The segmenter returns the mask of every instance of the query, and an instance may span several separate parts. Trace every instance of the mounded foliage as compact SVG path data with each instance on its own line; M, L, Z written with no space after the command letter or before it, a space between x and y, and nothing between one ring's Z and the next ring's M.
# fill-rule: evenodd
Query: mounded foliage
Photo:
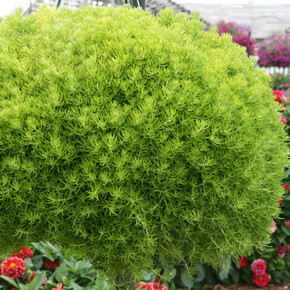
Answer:
M152 268L157 260L175 263L181 260L192 266L197 261L217 264L222 254L245 255L268 242L272 217L277 217L279 213L277 199L284 194L281 179L287 159L286 135L279 119L279 105L273 102L268 78L263 71L254 68L254 60L245 57L245 49L233 43L229 35L219 36L215 29L206 33L196 14L190 18L166 9L158 17L130 8L98 8L86 7L75 11L43 8L37 13L24 18L18 13L8 17L0 25L0 224L0 250L6 254L10 249L41 239L59 243L95 260L112 274L137 273L144 268Z

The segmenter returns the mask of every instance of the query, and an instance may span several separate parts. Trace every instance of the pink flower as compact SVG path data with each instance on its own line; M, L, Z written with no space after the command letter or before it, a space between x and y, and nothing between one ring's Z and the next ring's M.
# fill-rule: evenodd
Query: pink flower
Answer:
M289 228L290 228L290 220L286 220L288 221L285 221L285 225Z
M266 273L267 266L264 260L260 259L256 259L258 260L253 261L251 265L251 269L254 273L256 275L262 275Z
M259 275L255 274L252 276L252 280L257 286L262 287L266 286L269 283L270 279L268 275L266 274L268 273L264 273Z
M139 288L141 290L141 289L152 290L168 290L168 288L164 285L160 286L159 282L148 283L144 282L142 282L138 283L135 287L137 289ZM143 286L140 288L138 287Z
M283 115L282 114L279 118L281 122L284 122L282 123L287 124L287 118Z
M286 252L284 247L280 245L279 245L277 246L276 247L276 248L279 252L279 257L284 258L285 254L285 252Z
M289 251L290 251L290 245L286 245L286 250Z
M283 186L287 191L290 191L290 188L288 183L284 183Z
M270 229L272 232L273 234L277 229L277 227L275 222L273 218L272 223L272 225Z

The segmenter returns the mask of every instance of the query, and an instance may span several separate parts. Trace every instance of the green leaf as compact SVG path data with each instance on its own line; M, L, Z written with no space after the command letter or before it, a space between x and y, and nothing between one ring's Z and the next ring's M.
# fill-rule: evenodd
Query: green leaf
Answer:
M206 279L209 284L216 284L218 282L215 276L215 271L210 267L206 267Z
M174 279L175 275L176 277L177 270L174 268L166 268L163 274L163 275L165 278L166 281L167 279L170 280Z
M278 271L273 271L271 274L272 280L277 283L282 283L281 276L283 275Z
M92 266L90 262L88 261L77 261L74 265L73 267L67 269L70 271L76 274L77 273L78 273L86 269L87 269L87 272L91 266Z
M14 280L11 278L6 276L0 275L1 278L12 285L18 289L19 289L19 287L15 281L16 280Z
M224 255L226 256L221 256L219 269L218 274L219 278L222 280L224 280L228 278L229 273L231 265L232 260L230 255Z
M193 289L196 290L200 290L201 288L201 283L196 281L194 281Z
M102 271L101 270L93 269L89 271L88 270L87 274L92 274L101 275L102 273Z
M234 283L238 283L239 282L240 274L238 270L234 269L231 274L232 276L233 281Z
M193 277L187 276L188 275L184 272L182 272L181 276L181 280L185 287L188 287L186 288L191 289L193 287L194 283L194 279Z
M281 228L284 233L289 236L290 236L290 228L285 225L282 225Z
M286 178L290 176L290 169L287 169L285 172L285 177L283 178Z
M244 280L242 281L248 283L246 284L251 284L252 282L251 277L252 276L245 273L242 273L241 278Z
M31 283L29 283L28 288L28 290L34 290L39 289L45 280L46 276L46 272L44 272L46 271L42 272L36 275L33 279Z
M43 256L41 255L36 255L31 258L33 264L32 269L37 271L38 270L40 269L43 263Z
M68 275L68 269L66 265L64 264L66 263L61 263L61 265L56 269L55 274L55 279L59 282L61 282L62 278L63 277Z
M74 290L81 290L84 288L80 286L76 283L72 281L71 282L71 286L73 289Z
M65 264L69 267L73 268L76 261L75 260L71 260L70 258L70 260L66 258L63 260Z
M25 261L25 264L27 268L31 267L33 264L31 258L27 258L23 261Z
M276 271L277 270L281 270L285 269L285 263L284 259L280 258L277 258L274 262L275 266Z
M38 243L32 243L36 250L40 252L42 255L50 260L54 261L56 259L63 256L59 249L50 243L48 242L40 242Z
M152 272L147 271L143 271L141 275L142 275L143 279L147 282L150 282L154 280L155 276L156 275Z
M284 244L285 242L285 236L281 235L278 236L277 234L276 237L280 244Z
M285 272L287 273L283 273L282 278L283 284L285 284L289 282L290 280L290 272L288 271Z
M200 282L205 278L206 274L205 269L202 265L203 264L198 264L196 268L197 268L198 271L197 276L195 280L198 282Z
M169 288L169 290L176 290L176 287L174 282L171 282Z

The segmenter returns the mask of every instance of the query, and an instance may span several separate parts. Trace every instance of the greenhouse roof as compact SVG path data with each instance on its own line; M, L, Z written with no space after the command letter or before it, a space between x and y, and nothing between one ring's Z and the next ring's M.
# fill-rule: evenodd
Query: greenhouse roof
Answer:
M195 0L175 0L175 2L182 6L187 10L193 11L195 10L200 12L201 17L212 25L214 25L221 20L237 22L239 24L244 24L252 26L252 36L257 39L266 38L274 34L286 31L290 33L290 0L277 0L273 1L267 0Z
M207 24L214 25L221 20L230 21L234 21L240 24L245 24L252 27L252 37L259 39L265 38L277 33L284 32L290 32L290 7L289 0L278 0L274 1L266 0L197 0L146 0L146 10L152 12L153 14L157 14L159 10L163 9L167 7L173 8L177 12L182 12L190 15L191 12L195 11L199 11L203 21ZM64 6L74 9L87 5L100 6L116 6L124 4L124 0L62 0L61 7ZM56 6L56 0L35 0L26 12L27 13L34 13L41 5L46 4L50 6Z

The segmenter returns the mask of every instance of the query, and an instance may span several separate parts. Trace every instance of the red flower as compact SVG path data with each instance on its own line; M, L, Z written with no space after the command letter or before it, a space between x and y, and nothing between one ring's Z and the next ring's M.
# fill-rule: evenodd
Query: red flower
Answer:
M27 280L25 280L27 284L32 282L32 281L37 274L40 274L36 272L33 272L30 276L25 279ZM43 281L42 286L45 286L47 283L47 277L44 282Z
M268 275L266 274L268 273L263 273L265 274L258 275L256 274L252 275L252 280L257 286L262 287L266 286L269 282L270 280Z
M275 101L281 104L283 104L283 100L281 98L283 97L283 93L279 90L275 90L277 91L273 91L272 95L277 96L274 100Z
M289 184L288 183L284 183L283 186L287 191L290 191Z
M247 258L243 256L244 257L240 256L239 257L239 269L243 268L244 267L248 264L248 259ZM237 268L238 268L236 264L233 265Z
M289 228L290 228L290 220L286 220L288 221L285 221L285 225Z
M289 251L290 251L290 245L286 245L286 250Z
M240 255L239 259L240 265L240 269L244 267L248 264L248 259L245 257L241 257Z
M280 245L276 246L276 248L279 252L278 256L279 254L279 257L284 258L286 252L284 247Z
M149 283L143 282L138 283L135 287L136 289L141 286L143 286L139 289L155 290L168 290L168 289L165 285L159 286L161 285L157 282Z
M281 205L283 201L281 199L276 202L280 203L278 204Z
M264 260L260 259L256 259L258 260L253 261L251 265L251 269L254 273L254 274L259 276L260 275L264 275L262 274L266 273L267 266Z
M9 258L3 261L1 265L1 275L9 277L15 280L22 277L24 274L26 270L26 267L24 262L22 259L15 257L11 258Z
M54 261L47 260L44 262L44 266L48 269L56 270L58 267L60 263L60 262L58 259Z
M23 260L27 258L29 258L33 256L33 253L31 249L27 247L24 247L17 249L18 252L14 254L11 254L11 257L17 257Z

